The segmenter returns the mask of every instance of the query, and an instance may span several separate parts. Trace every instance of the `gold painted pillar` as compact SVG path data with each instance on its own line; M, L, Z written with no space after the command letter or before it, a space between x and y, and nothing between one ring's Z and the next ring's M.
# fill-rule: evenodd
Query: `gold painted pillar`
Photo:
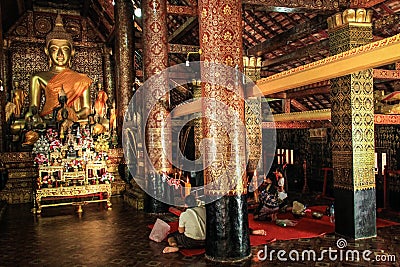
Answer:
M374 105L372 68L331 80L332 122L332 151L335 197L335 232L341 235L356 239L376 236L376 203L374 169ZM373 13L364 9L348 9L342 13L338 13L328 19L330 50L332 55L369 43L373 40L371 18Z
M248 147L248 156L247 173L253 173L256 169L260 174L262 163L261 157L262 149L262 140L261 101L261 97L251 97L246 100L245 110L246 126L247 133L246 136Z
M103 50L103 74L104 88L109 98L115 101L114 96L114 84L112 72L112 68L111 57L112 49L104 45Z
M134 11L132 2L124 0L115 0L114 12L115 16L115 57L116 97L116 105L118 113L117 119L118 139L119 144L121 144L122 137L121 139L123 121L125 112L133 95L134 71L134 36L133 17Z
M225 87L207 82L202 82L202 97L208 99L203 104L202 110L204 119L202 124L203 132L203 138L212 139L213 143L204 149L205 163L204 177L206 185L212 185L204 189L206 198L220 196L221 198L206 205L207 220L206 225L206 258L212 261L221 262L228 262L244 260L251 256L248 229L247 196L246 179L245 130L241 125L245 126L244 117L245 106L242 86L237 76L231 73L219 71L212 66L208 67L208 63L216 63L243 70L242 24L242 4L240 0L201 0L198 2L199 14L200 38L200 47L203 52L201 59L204 63L201 72L202 81L208 80L217 82L222 81L231 86L230 91ZM221 102L226 108L220 108L215 105L215 101ZM227 110L226 107L234 110L239 117L231 118L234 112Z
M195 160L199 159L201 155L200 144L203 135L202 128L202 118L197 118L193 120L194 130L194 134L195 154ZM193 87L194 85L193 93L193 97L194 99L201 98L201 93L202 95L201 88L201 84L197 83L197 81L193 81ZM198 162L200 163L196 166L196 169L202 170L203 166L202 162ZM204 178L203 181L196 180L198 184L204 185ZM199 173L196 173L196 179L198 174L201 179L204 176Z
M144 0L142 3L143 25L143 42L144 46L143 50L144 76L146 85L144 102L145 114L149 114L147 121L143 122L145 125L145 137L147 153L150 162L145 162L145 173L148 183L147 193L151 195L145 201L145 211L152 213L165 212L168 206L153 198L155 196L164 196L169 189L167 184L162 182L160 176L163 171L169 173L172 169L172 165L170 161L172 158L172 136L171 127L167 125L167 117L169 114L169 100L168 93L164 94L167 89L168 83L168 79L167 75L161 75L155 80L148 79L154 75L159 74L168 67L167 19L167 4L166 0ZM154 174L152 170L154 167Z

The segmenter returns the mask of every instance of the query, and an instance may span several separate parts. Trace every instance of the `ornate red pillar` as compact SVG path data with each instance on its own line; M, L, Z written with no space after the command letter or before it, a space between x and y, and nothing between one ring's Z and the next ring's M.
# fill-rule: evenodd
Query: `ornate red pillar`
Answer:
M237 75L229 72L219 71L218 67L214 67L212 63L223 64L232 68L243 69L242 46L242 5L240 0L199 0L200 47L203 51L202 58L204 64L201 70L202 81L211 81L202 83L203 108L203 138L212 139L214 144L209 145L203 153L205 157L205 165L204 176L206 185L211 184L213 185L204 189L206 197L213 198L220 196L218 200L206 205L207 216L206 229L206 258L213 261L222 262L240 261L249 258L251 254L248 230L248 220L246 196L247 192L246 181L245 128L244 130L244 111L245 107L242 86ZM222 103L224 107L217 107L216 102ZM212 82L219 83L223 81L224 87ZM239 116L232 119L233 114Z
M134 11L133 6L131 1L121 0L115 0L115 36L115 60L116 64L115 68L116 86L116 101L118 113L117 119L118 139L119 144L121 144L122 127L125 113L128 107L130 101L133 95L134 71L134 31L132 18L133 18Z
M144 52L143 56L144 70L144 77L147 81L145 95L144 104L145 114L148 114L148 119L142 123L145 125L145 136L147 155L150 162L145 162L146 175L147 179L147 192L151 195L145 201L145 211L153 213L157 213L166 211L167 206L152 197L156 196L165 196L166 184L161 182L160 176L163 171L170 172L172 168L169 159L173 158L171 148L172 140L171 129L167 125L169 99L168 94L164 94L168 85L168 79L167 75L161 75L155 80L148 80L152 76L160 73L168 67L167 25L166 21L167 11L167 5L166 0L142 0L143 22L143 36Z

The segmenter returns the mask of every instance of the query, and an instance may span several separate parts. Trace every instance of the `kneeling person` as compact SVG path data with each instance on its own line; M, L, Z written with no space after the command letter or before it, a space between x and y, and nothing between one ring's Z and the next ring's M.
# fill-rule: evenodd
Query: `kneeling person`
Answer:
M185 199L185 203L187 207L186 211L182 212L179 218L179 224L178 231L168 235L168 240L169 246L164 248L163 253L167 253L176 252L181 248L203 248L205 244L206 211L204 206L197 206L196 199L193 195L188 195Z

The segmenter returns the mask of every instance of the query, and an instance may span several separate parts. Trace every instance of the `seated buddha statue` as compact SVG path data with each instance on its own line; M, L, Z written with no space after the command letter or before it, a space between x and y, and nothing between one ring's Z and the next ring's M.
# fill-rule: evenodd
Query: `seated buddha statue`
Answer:
M27 122L26 127L27 131L25 134L25 140L22 144L23 147L33 145L39 138L39 134L36 130L45 129L46 125L42 118L38 115L38 111L36 106L32 106L32 114L31 116L27 118Z
M75 53L73 45L72 36L65 31L60 15L58 15L54 29L46 37L45 53L49 57L50 69L46 71L35 73L31 76L30 83L30 99L29 110L24 118L31 116L33 106L39 107L41 102L42 92L44 92L45 100L44 104L40 113L40 117L49 118L52 116L53 110L60 105L58 100L60 90L63 89L68 99L66 105L73 110L75 114L70 113L69 116L76 116L79 120L86 119L90 112L90 92L89 87L93 81L85 74L79 73L70 69L71 65L71 60Z

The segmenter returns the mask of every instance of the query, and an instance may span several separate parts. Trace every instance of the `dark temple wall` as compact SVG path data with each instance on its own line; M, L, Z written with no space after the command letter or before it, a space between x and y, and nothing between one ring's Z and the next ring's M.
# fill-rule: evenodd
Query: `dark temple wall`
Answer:
M297 190L301 190L303 183L302 161L306 158L308 165L307 173L309 179L309 185L311 189L318 191L322 191L323 174L320 167L331 167L332 158L330 141L331 137L330 127L328 129L326 141L322 140L312 140L309 136L309 129L277 129L276 133L277 141L276 148L294 149L294 155L295 165L291 167L291 171L288 175L288 179L300 178ZM400 125L375 125L375 150L387 153L387 169L391 171L400 170ZM389 206L400 211L400 174L392 172L387 176L388 190L388 198ZM383 177L376 177L377 199L378 207L383 205Z

